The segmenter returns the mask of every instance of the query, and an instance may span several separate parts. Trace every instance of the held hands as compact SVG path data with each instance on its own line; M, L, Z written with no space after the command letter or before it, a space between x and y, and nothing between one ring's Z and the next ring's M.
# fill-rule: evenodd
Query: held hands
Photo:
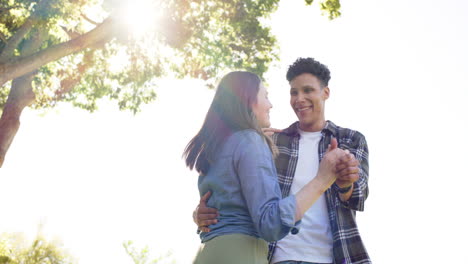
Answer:
M209 191L203 195L200 199L200 203L199 204L193 213L193 219L199 228L200 231L204 232L208 232L212 231L207 227L212 224L216 224L218 222L217 218L219 215L217 209L208 207L206 205L207 200L208 200L211 195L211 191Z
M358 168L359 162L349 150L343 150L338 148L338 144L336 139L332 138L327 150L320 164L318 177L319 175L328 188L334 182L341 188L345 188L350 186L359 179L359 170Z
M327 189L336 181L337 177L336 171L336 167L340 158L340 157L344 156L344 150L338 148L337 140L333 137L324 156L320 162L319 168L317 176L321 181L325 190Z
M323 179L327 180L328 188L333 182L330 183L334 175L336 185L341 189L345 189L344 192L340 192L339 196L342 201L348 201L352 195L353 191L353 183L359 179L359 162L349 150L342 150L337 147L337 142L335 138L332 139L325 155L320 164L319 172L319 176L322 168L322 162L324 163L322 173ZM328 178L326 177L328 174Z
M320 164L318 176L323 184L324 191L330 187L334 182L341 188L345 188L353 185L359 178L359 162L349 150L343 150L338 148L338 144L336 139L332 138L329 146ZM219 216L217 209L207 207L206 203L211 195L210 191L201 196L199 204L193 213L193 219L194 221L202 232L210 232L209 225L218 223L217 217ZM278 129L267 128L262 130L266 135L270 135L276 132L282 132ZM352 188L351 188L344 198L343 200L349 199Z
M336 166L336 170L337 178L335 183L341 188L346 188L353 185L359 178L359 162L352 153L349 152L349 150L345 150L345 155L340 157L338 164Z

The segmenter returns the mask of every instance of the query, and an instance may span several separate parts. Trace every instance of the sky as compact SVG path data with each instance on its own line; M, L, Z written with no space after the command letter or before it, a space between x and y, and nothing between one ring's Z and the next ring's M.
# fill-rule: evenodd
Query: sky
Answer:
M342 1L342 17L332 21L323 16L317 6L305 7L302 1L283 1L270 22L281 48L280 58L265 76L273 108L270 113L273 128L284 128L297 119L289 105L288 83L285 79L286 68L298 57L314 57L329 67L333 76L329 84L331 93L326 105L326 118L341 126L358 130L366 136L370 152L370 193L364 211L357 214L358 225L366 247L374 263L466 263L463 239L468 236L468 216L464 213L468 173L464 167L467 148L468 123L466 118L468 93L468 3L461 0L367 1ZM198 202L197 175L185 168L181 155L186 144L199 129L214 92L205 88L201 81L185 80L181 81L163 80L156 89L159 97L135 116L126 112L119 112L113 103L103 102L99 111L91 113L65 105L47 112L28 110L23 111L20 129L0 170L1 202L0 232L23 232L33 237L42 223L44 235L61 240L64 247L83 264L106 263L131 264L131 260L125 253L122 243L131 239L140 247L147 245L154 256L170 250L177 263L190 263L200 243L190 215Z

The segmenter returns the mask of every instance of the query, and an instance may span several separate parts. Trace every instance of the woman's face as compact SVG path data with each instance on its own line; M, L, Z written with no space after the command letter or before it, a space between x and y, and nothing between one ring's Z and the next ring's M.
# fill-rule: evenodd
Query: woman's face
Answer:
M252 105L252 110L255 115L259 125L262 128L270 127L270 123L269 112L272 107L272 105L269 100L268 98L268 94L265 88L262 83L260 83L259 90L257 96L257 102Z

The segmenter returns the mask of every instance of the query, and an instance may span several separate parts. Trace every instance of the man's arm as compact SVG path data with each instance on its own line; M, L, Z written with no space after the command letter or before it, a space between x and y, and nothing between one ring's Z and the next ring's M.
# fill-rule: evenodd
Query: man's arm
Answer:
M217 217L219 216L217 209L207 207L206 204L207 201L211 195L210 191L206 192L200 199L200 203L193 212L193 220L198 227L198 230L202 232L208 232L212 231L208 228L209 225L218 223ZM263 133L267 136L271 136L274 133L278 133L282 131L282 129L270 128L262 128Z
M211 230L207 227L210 225L215 224L218 222L217 218L219 215L218 210L214 208L206 207L206 203L211 195L211 191L209 191L203 195L200 199L199 205L196 208L193 213L193 220L198 227L199 231L206 232L210 232Z
M343 205L351 209L360 211L364 211L364 203L368 195L368 156L369 156L367 144L364 136L356 131L354 139L354 146L350 147L350 155L348 155L347 160L343 160L337 167L337 171L339 171L339 175L337 178L336 185L342 189L349 187L351 187L347 192L338 194L340 199L343 203Z

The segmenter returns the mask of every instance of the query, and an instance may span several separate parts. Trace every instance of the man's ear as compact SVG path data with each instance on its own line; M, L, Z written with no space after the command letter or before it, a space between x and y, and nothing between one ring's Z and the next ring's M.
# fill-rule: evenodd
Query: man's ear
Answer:
M329 98L330 94L330 90L328 86L327 86L323 88L323 95L325 100Z

